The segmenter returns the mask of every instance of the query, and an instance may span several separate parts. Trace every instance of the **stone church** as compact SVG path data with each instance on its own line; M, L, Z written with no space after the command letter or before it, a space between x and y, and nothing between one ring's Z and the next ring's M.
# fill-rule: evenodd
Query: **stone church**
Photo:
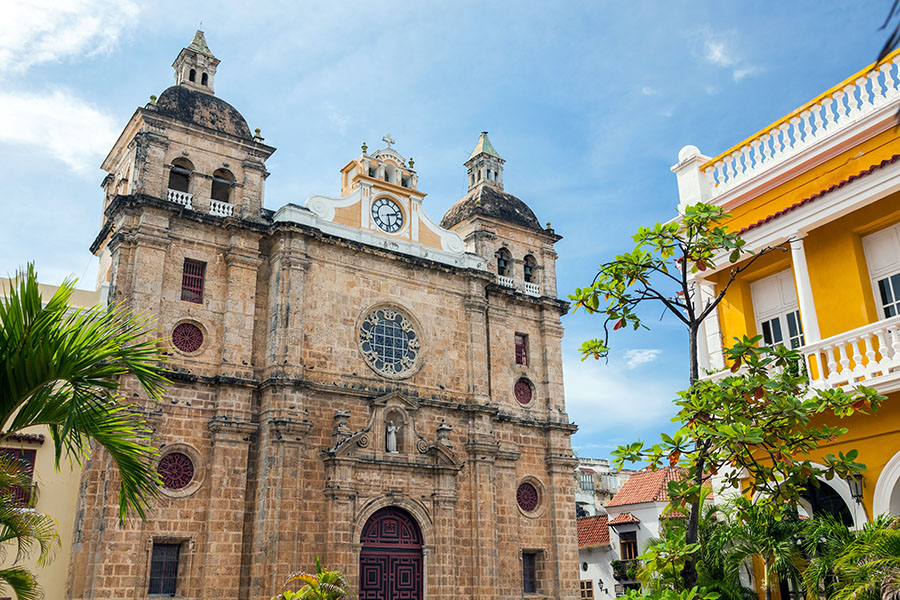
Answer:
M156 434L163 491L147 519L118 524L118 475L107 454L94 455L83 474L69 574L69 597L132 599L157 595L201 599L264 600L279 592L289 572L314 569L315 561L344 572L360 599L577 598L578 590L571 434L563 393L560 319L568 305L556 297L554 244L561 237L541 224L525 203L504 190L503 160L483 132L465 166L469 192L436 223L429 217L413 160L400 155L387 135L383 149L363 149L340 170L340 192L269 210L263 206L267 159L275 152L232 106L213 94L218 61L199 32L173 63L176 84L135 112L106 158L102 225L90 249L100 258L100 279L109 285L110 300L156 316L174 375L161 405L142 400L137 386L126 380L127 396L139 405Z

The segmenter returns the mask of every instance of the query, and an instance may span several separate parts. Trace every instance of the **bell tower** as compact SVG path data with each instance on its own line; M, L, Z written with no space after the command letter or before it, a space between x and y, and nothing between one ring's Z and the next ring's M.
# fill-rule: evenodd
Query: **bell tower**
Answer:
M197 30L193 39L189 46L182 49L172 65L175 71L175 84L183 86L198 91L214 95L214 80L217 66L220 62L210 51L205 40L203 31Z
M478 142L470 157L465 163L468 173L469 193L481 186L486 185L494 188L499 191L503 191L503 165L506 161L501 158L490 142L487 132L481 132Z

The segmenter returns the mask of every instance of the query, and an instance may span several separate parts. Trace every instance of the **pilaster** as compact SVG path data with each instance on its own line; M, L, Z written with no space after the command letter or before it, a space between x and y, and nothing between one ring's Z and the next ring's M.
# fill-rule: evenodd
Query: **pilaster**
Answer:
M803 238L805 234L793 237L790 242L793 270L805 343L810 344L821 340L814 300L805 253Z

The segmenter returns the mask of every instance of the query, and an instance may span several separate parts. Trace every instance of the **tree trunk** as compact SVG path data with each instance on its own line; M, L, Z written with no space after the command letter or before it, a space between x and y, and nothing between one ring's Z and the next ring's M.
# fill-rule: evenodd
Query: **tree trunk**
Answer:
M699 377L699 368L697 338L699 324L691 323L689 327L690 380L692 386ZM703 499L698 497L698 501L691 504L688 524L686 532L686 544L693 544L698 542L700 504ZM689 555L686 559L682 572L685 589L691 589L697 582L697 570L693 555ZM705 457L702 452L701 443L698 439L695 443L695 452L697 452L697 470L695 478L695 484L702 485L705 466Z
M768 561L764 559L763 564L763 583L765 587L765 600L771 600L771 587L769 579L769 568Z

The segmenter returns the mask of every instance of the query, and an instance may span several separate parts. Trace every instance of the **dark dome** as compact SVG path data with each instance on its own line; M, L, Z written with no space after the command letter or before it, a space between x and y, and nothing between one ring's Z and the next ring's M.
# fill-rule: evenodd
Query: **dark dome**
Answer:
M183 86L176 85L168 88L161 94L156 103L157 110L161 113L215 130L246 139L252 139L250 129L242 116L236 109L226 102L212 95L192 90Z
M481 185L450 208L443 218L440 224L444 229L450 229L457 224L477 213L534 229L542 230L538 220L531 209L520 199L512 195L496 189L488 185Z

